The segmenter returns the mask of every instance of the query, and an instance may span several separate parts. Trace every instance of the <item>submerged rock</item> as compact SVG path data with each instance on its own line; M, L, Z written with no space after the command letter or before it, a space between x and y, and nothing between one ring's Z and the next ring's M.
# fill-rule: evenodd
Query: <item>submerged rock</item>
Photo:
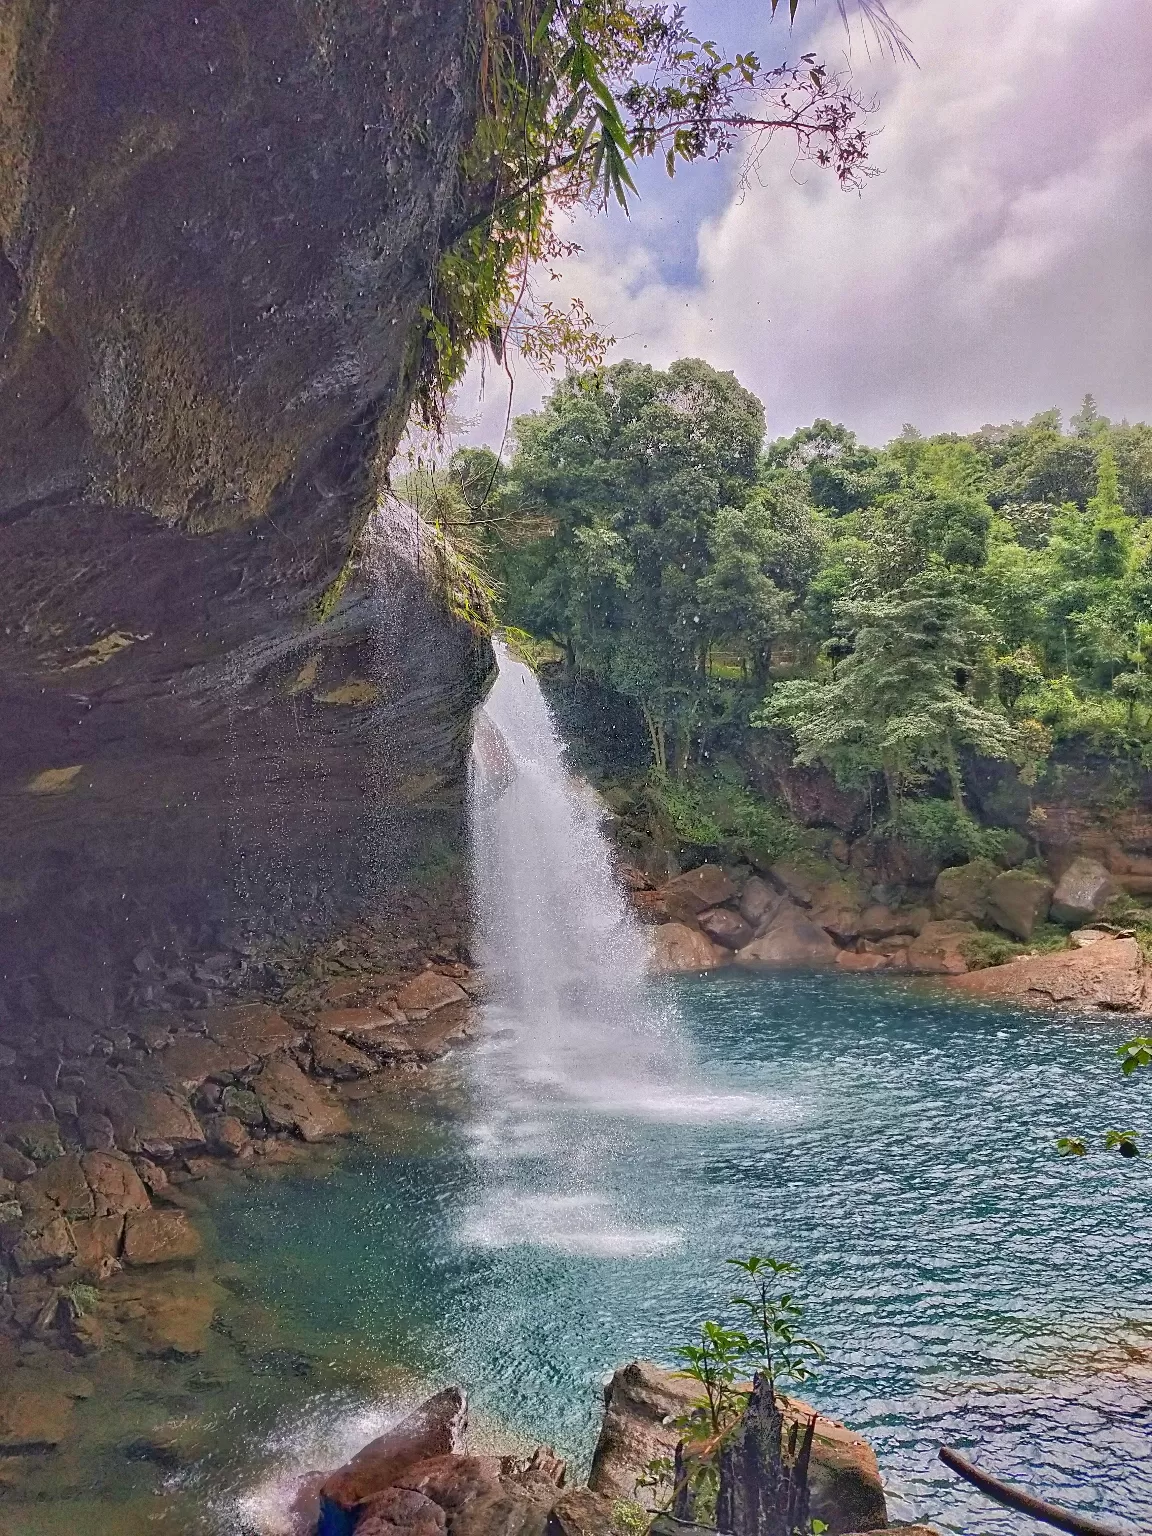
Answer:
M74 1406L73 1399L64 1392L48 1387L28 1387L8 1385L0 1389L0 1454L13 1455L41 1454L54 1450L68 1434L70 1417Z
M125 1221L124 1260L129 1266L140 1267L188 1261L196 1257L201 1247L201 1239L185 1212L178 1210L131 1211Z

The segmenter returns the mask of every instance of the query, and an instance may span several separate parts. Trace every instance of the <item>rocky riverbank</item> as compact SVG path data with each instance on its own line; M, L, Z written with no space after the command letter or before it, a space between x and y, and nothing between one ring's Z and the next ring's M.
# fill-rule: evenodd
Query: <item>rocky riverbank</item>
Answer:
M834 967L847 972L890 972L939 977L975 995L1012 1001L1086 1007L1136 1014L1152 1013L1152 970L1145 947L1150 930L1105 866L1083 855L1069 862L1057 880L1035 869L1002 869L984 858L941 871L933 883L901 889L894 900L888 888L856 871L816 860L777 860L761 874L706 863L659 884L633 866L623 871L637 911L651 926L653 966L661 972L709 970L721 965ZM1135 917L1139 926L1125 927L1111 918Z
M7 1365L0 1388L0 1487L21 1488L29 1460L67 1449L76 1410L100 1379L111 1392L134 1361L169 1370L219 1353L226 1294L195 1219L211 1184L324 1162L325 1147L350 1131L373 1099L395 1089L472 1032L477 981L466 961L465 924L460 896L411 896L378 924L366 919L326 945L268 954L252 969L261 986L233 999L217 992L209 1007L128 1013L110 1030L64 1024L6 1055L0 1118L0 1357ZM244 1347L275 1348L276 1322L266 1318Z
M605 1388L603 1420L586 1487L569 1485L567 1465L546 1445L521 1456L476 1455L466 1448L467 1402L460 1388L445 1389L335 1470L309 1473L299 1481L290 1509L292 1536L463 1536L505 1536L511 1529L525 1536L635 1536L647 1528L652 1491L645 1484L653 1460L671 1458L682 1433L675 1423L696 1408L700 1391L694 1383L645 1361L636 1361L616 1371ZM832 1536L891 1528L875 1456L864 1438L802 1403L784 1399L784 1423L815 1421L809 1476L812 1515ZM906 1536L932 1536L928 1527L903 1526Z

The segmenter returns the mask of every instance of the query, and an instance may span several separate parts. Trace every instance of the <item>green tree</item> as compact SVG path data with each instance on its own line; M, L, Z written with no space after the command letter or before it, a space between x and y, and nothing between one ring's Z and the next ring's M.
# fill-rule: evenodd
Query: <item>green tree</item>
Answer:
M897 824L905 792L941 768L947 772L956 806L964 808L959 752L966 747L984 756L1025 763L1029 750L1027 735L1002 712L975 700L969 685L981 653L990 649L996 637L988 612L963 597L947 574L933 572L915 579L886 600L842 605L840 619L854 635L853 648L826 680L795 680L778 685L753 719L754 726L785 725L794 733L797 763L824 763L844 782L858 781L880 770L884 776L892 815Z

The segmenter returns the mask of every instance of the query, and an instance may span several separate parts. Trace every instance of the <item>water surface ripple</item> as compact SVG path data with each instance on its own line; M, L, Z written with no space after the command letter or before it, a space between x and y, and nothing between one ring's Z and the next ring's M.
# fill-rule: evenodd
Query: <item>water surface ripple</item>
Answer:
M1152 1529L1152 1221L1149 1160L1056 1157L1057 1134L1146 1125L1149 1084L1122 1080L1111 1049L1129 1032L1122 1021L1076 1019L982 1007L876 977L723 974L663 983L697 1056L693 1092L656 1093L652 1103L547 1104L536 1129L485 1123L465 1072L436 1132L411 1152L361 1152L322 1188L287 1181L227 1199L216 1213L226 1251L254 1265L264 1288L311 1338L358 1338L401 1357L430 1381L450 1378L467 1384L480 1411L583 1460L593 1445L604 1373L637 1354L660 1358L728 1293L722 1259L757 1249L800 1261L811 1329L830 1354L812 1399L867 1434L880 1455L894 1518L926 1517L955 1532L1024 1533L1035 1528L967 1491L934 1460L940 1443L966 1448L985 1467L1079 1510Z

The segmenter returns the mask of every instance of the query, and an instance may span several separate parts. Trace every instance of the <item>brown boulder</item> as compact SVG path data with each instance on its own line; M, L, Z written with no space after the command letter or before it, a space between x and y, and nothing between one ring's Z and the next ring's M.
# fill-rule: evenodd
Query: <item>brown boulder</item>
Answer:
M201 1238L183 1210L150 1210L129 1212L125 1222L124 1259L129 1266L138 1267L187 1261L196 1257L201 1247Z
M94 1198L96 1217L122 1216L131 1211L146 1210L150 1205L148 1193L136 1170L127 1159L103 1152L93 1152L85 1155L81 1160L83 1171Z
M739 905L740 914L753 929L757 930L770 919L781 900L781 893L774 887L758 876L752 876L745 884L741 893Z
M891 938L899 934L913 935L919 932L930 917L925 909L897 911L880 904L871 904L861 912L858 924L859 937L874 941Z
M312 1065L315 1072L341 1080L346 1080L368 1076L379 1070L376 1063L353 1044L326 1030L318 1029L311 1034L310 1041Z
M663 892L666 901L673 901L686 909L694 917L709 908L721 905L737 896L737 888L721 868L715 865L705 864L676 876L667 883Z
M754 935L754 929L737 913L722 907L703 912L699 918L699 929L715 943L726 949L735 951L750 943Z
M890 956L877 952L860 952L845 950L837 955L837 964L840 969L853 972L870 972L890 968L892 961Z
M55 1159L41 1168L21 1186L19 1198L26 1211L48 1216L57 1214L77 1218L91 1217L97 1213L93 1196L79 1158L72 1154Z
M13 1182L21 1182L31 1177L36 1171L36 1163L12 1146L4 1142L0 1142L0 1176Z
M156 1151L158 1155L169 1155L171 1149L190 1151L204 1144L203 1130L186 1100L159 1090L139 1091L119 1085L112 1099L105 1101L104 1108L114 1123L118 1145L130 1151Z
M726 953L713 944L706 934L683 923L671 922L649 929L649 969L656 974L664 974L708 970L721 964Z
M393 1427L364 1447L347 1463L330 1474L320 1486L321 1497L345 1510L356 1507L392 1486L400 1475L418 1463L459 1452L467 1425L467 1400L460 1388L452 1387L438 1393Z
M168 1081L184 1092L192 1092L210 1078L243 1070L254 1063L256 1058L248 1049L237 1045L222 1045L211 1039L194 1035L179 1037L159 1053L158 1062Z
M999 867L987 858L976 858L963 865L942 870L936 880L933 893L933 913L938 920L960 920L980 924L987 919L989 897L992 886L1000 874Z
M1140 1009L1144 1000L1146 970L1138 944L1131 938L1107 938L1083 948L1037 956L1023 957L955 979L953 984L974 995L999 998L1031 1004L1073 1005L1117 1011L1134 1011Z
M651 1458L672 1455L679 1433L672 1421L690 1410L701 1396L698 1385L648 1362L636 1361L616 1371L605 1389L605 1411L589 1477L589 1488L614 1500L635 1500L638 1480ZM886 1525L886 1507L875 1456L865 1439L837 1422L818 1415L814 1438L810 1472L813 1517L826 1523L832 1536L845 1532L877 1529ZM785 1421L810 1417L813 1411L806 1404L787 1402Z
M56 1268L70 1261L75 1256L75 1243L68 1220L61 1216L47 1218L33 1218L20 1230L12 1251L13 1262L21 1275L26 1275L42 1270Z
M67 1435L74 1400L61 1391L47 1387L27 1388L9 1385L0 1390L0 1453L11 1455L41 1454L54 1450Z
M1096 859L1081 857L1074 860L1060 877L1052 897L1051 915L1058 923L1083 924L1098 916L1110 900L1117 894L1118 886L1110 871Z
M772 882L794 902L806 907L811 906L825 890L830 882L839 883L830 867L789 859L784 859L773 863L768 872Z
M1037 925L1045 921L1048 915L1053 889L1051 882L1043 877L1018 869L1013 869L999 874L990 887L987 903L987 916L995 923L1007 932L1025 942L1031 939Z
M247 1131L243 1124L237 1117L227 1114L217 1114L208 1118L205 1122L205 1130L213 1147L227 1154L236 1155L243 1151L250 1139Z
M929 921L909 946L907 952L907 969L919 974L956 976L964 974L968 967L963 951L963 941L978 932L975 923L958 920Z
M347 1133L351 1125L344 1110L317 1085L309 1080L296 1064L287 1057L267 1062L251 1085L269 1124L278 1129L296 1131L305 1141L312 1142Z
M293 1049L303 1041L303 1031L286 1020L275 1009L263 1004L223 1005L209 1010L202 1016L209 1038L218 1045L230 1051L247 1052L260 1059L283 1049Z
M429 969L416 976L401 989L396 998L396 1006L405 1013L436 1011L449 1005L469 1002L468 994L451 978Z
M859 902L852 890L844 885L827 886L819 891L809 915L811 921L822 927L835 938L845 942L856 938L860 935L862 914Z
M361 1036L372 1037L378 1030L395 1027L396 1017L394 1012L376 1007L347 1007L321 1010L316 1020L316 1028L358 1042Z
M795 966L830 965L836 964L838 952L836 945L824 928L811 921L806 914L789 904L780 908L764 933L738 952L736 959L740 964Z
M73 1222L71 1228L75 1249L74 1264L91 1279L105 1280L116 1266L120 1251L124 1226L124 1216L103 1216Z
M625 1536L626 1529L618 1518L618 1500L587 1488L578 1487L564 1491L552 1506L546 1530L546 1536Z
M430 1498L417 1491L392 1487L386 1490L367 1503L356 1522L355 1529L359 1536L443 1536L447 1529L447 1518L444 1510Z
M535 1457L526 1466L511 1459L454 1455L440 1457L409 1469L397 1485L423 1494L445 1510L453 1536L544 1536L551 1507L556 1502L557 1486L547 1467L539 1466Z

